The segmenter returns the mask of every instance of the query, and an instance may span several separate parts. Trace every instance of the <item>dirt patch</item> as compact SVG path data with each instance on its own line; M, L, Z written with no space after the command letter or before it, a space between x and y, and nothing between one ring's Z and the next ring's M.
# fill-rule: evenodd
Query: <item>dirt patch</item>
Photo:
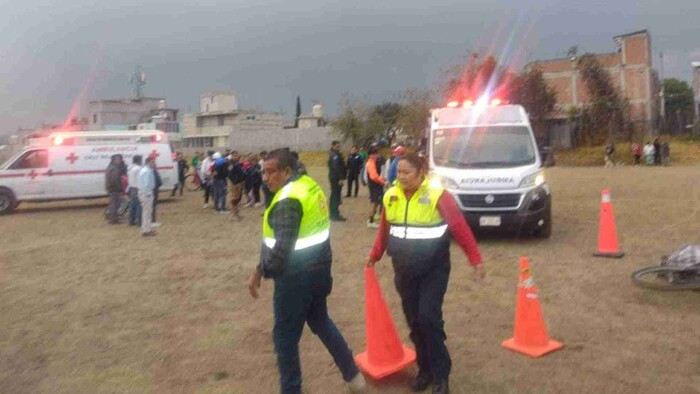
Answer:
M275 393L278 379L272 343L271 282L264 283L260 300L250 300L245 282L259 255L261 209L244 209L241 224L202 208L200 193L187 193L184 197L159 206L161 228L156 238L142 239L134 227L106 225L103 220L104 201L23 204L17 213L0 219L0 393L70 392L243 393ZM650 265L683 243L699 243L700 171L695 167L629 168L553 168L546 171L554 192L554 235L550 240L489 238L479 241L490 275L484 284L473 283L464 255L452 246L453 268L444 306L448 343L453 359L452 385L454 392L604 392L667 393L698 392L700 381L700 343L696 335L700 322L700 292L666 293L641 290L632 286L628 275L637 268ZM329 301L330 312L356 354L364 350L363 265L375 234L364 226L367 198L345 199L340 211L351 220L332 227L334 289ZM500 342L512 336L518 259L522 254L530 257L550 334L567 345L564 350L534 361L499 348ZM300 343L304 383L308 393L343 392L343 382L328 353L307 329ZM625 258L620 260L594 259L601 189L610 188ZM409 342L388 260L384 259L376 269L403 341ZM369 392L403 393L411 370L370 386ZM312 174L323 183L326 177L322 169L312 168Z

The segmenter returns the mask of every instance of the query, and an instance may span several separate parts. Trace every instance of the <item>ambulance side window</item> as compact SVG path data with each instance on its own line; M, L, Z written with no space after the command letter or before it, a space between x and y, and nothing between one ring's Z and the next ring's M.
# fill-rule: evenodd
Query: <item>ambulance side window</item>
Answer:
M11 165L9 169L33 169L44 168L48 167L48 152L45 148L40 150L33 150L27 152L19 158Z

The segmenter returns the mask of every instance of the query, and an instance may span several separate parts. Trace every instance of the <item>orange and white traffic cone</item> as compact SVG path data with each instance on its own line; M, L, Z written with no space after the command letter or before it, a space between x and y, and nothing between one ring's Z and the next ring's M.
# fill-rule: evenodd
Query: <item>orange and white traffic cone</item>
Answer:
M593 255L599 257L620 258L625 254L619 250L619 246L613 208L609 191L606 188L602 193L600 212L598 250Z
M376 274L372 267L365 267L366 322L367 351L357 355L355 360L360 369L375 379L380 379L399 371L413 363L416 358L415 351L402 344L400 340L391 315L383 298Z
M514 337L505 341L501 344L504 348L533 357L539 357L563 347L563 344L548 337L547 331L542 312L537 291L530 270L527 257L521 257L520 262L520 275L518 289L514 333Z

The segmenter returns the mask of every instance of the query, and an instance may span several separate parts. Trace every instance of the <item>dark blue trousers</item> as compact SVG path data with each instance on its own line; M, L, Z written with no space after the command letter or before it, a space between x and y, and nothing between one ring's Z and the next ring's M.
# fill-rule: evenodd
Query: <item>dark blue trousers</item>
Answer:
M442 313L443 298L446 291L450 272L449 264L440 264L422 276L413 276L396 272L395 277L395 285L401 297L403 310L410 330L410 336L415 346L417 357L417 362L420 370L431 374L437 380L448 378L451 370L451 359L445 343L446 338Z
M301 386L302 380L298 345L305 323L309 325L312 332L318 336L333 358L346 382L352 380L359 371L354 361L352 353L342 335L328 315L326 300L332 289L332 279L329 266L306 271L291 273L286 273L276 278L273 297L275 322L273 332L273 337L280 376L281 392L285 394L290 393L301 393Z

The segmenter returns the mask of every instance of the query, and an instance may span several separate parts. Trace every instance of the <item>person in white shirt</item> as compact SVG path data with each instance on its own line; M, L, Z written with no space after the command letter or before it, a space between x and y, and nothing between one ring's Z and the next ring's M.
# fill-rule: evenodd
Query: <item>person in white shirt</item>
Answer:
M644 147L643 152L646 160L646 164L649 165L654 165L655 157L655 148L653 144L652 145L650 141L647 141L647 143Z
M142 155L135 155L132 160L133 160L132 164L128 169L128 193L130 198L129 213L129 225L134 226L141 226L141 207L138 195L138 180L139 174L142 168Z
M146 165L140 170L138 178L139 199L142 207L141 224L141 232L142 236L152 236L156 235L152 225L152 213L154 198L154 194L156 183L154 170L155 168L155 157L149 156L146 160Z
M208 203L210 197L212 193L212 174L211 169L214 163L213 159L214 151L211 150L207 152L207 157L202 161L199 169L200 177L204 190L204 209L209 207Z

